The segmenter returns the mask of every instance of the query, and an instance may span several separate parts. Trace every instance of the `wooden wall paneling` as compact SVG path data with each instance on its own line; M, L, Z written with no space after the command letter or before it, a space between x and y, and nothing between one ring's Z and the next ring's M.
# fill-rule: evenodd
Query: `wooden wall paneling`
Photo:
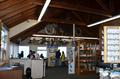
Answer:
M17 14L25 11L34 7L36 6L34 4L33 6L30 2L30 4L27 4L27 5L23 7L18 10L8 14L6 16L0 17L4 20L7 19L11 17L12 17ZM0 15L1 15L1 14L0 13Z
M3 21L6 23L9 25L9 24L14 23L16 24L16 21L20 20L21 18L28 17L28 19L30 19L29 16L35 16L35 14L36 8L34 7L32 8L27 10L23 12L17 14L13 17L9 18Z
M33 14L34 11L34 14L36 10L35 5L34 7L27 9L24 11L19 13L12 16L7 17L3 19L4 21L8 22L9 19L13 19L19 17L19 16L23 17L27 15L28 13L29 15L32 11Z
M4 17L5 15L12 14L12 12L14 12L19 11L19 10L24 8L27 7L29 7L27 6L32 4L32 2L28 2L28 0L25 0L25 1L18 4L5 9L0 12L0 17Z
M9 28L14 27L16 25L29 19L34 19L36 17L33 16L34 12L33 14L29 14L25 16L12 21L13 22L8 21L10 22L5 24L9 25Z
M3 10L15 5L19 4L25 0L5 0L4 2L0 3L0 10Z

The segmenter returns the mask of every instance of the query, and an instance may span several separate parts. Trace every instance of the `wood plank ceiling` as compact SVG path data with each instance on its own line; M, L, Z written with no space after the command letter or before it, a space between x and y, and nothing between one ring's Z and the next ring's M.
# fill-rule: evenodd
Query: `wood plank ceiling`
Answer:
M34 33L36 33L43 28L43 24L53 23L57 23L59 25L65 30L63 31L67 31L68 29L72 29L72 24L76 24L77 25L77 29L81 29L83 33L82 32L83 36L91 36L98 37L98 31L99 27L96 27L88 28L85 26L94 22L99 21L106 18L110 17L114 15L116 15L120 13L120 0L52 0L49 6L49 7L46 12L42 19L42 23L40 23L33 27L37 30L33 30L30 27L30 29L10 39L15 40L16 40L20 37L22 37L22 39L24 39L30 36ZM28 19L37 19L43 6L45 2L45 0L0 0L0 18L8 27L9 28L13 27L18 24ZM25 34L26 32L30 32L29 34ZM24 34L23 36L21 35Z

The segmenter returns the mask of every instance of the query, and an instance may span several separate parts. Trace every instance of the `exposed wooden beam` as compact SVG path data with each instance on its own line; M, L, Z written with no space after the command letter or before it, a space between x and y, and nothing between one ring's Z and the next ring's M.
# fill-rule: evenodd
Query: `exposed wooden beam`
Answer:
M76 12L72 11L73 14L78 20L84 22L82 23L86 23L84 21Z
M16 21L18 19L31 14L35 13L36 9L34 6L33 8L31 8L22 12L15 15L13 16L15 17L12 16L5 19L3 21L7 22L7 23L12 21Z
M87 25L85 23L78 21L71 21L73 20L69 21L67 19L67 21L64 19L52 18L46 18L44 19L43 17L42 21L45 22L52 22L59 23L68 24L72 24L83 25Z
M0 4L0 11L10 7L15 5L19 4L25 0L5 0L5 2L1 3Z
M10 28L20 23L29 19L34 19L35 17L34 18L34 13L30 13L32 14L29 14L23 17L16 18L10 21L10 20L7 22L5 22L9 27Z
M115 11L115 7L114 0L109 0L109 7L112 13Z
M29 5L31 4L27 5L26 7L21 8L18 10L10 13L3 17L1 17L3 21L4 20L5 20L11 17L13 17L18 14L25 11L34 7L37 7L34 5Z
M21 37L23 39L21 40L25 40L27 37L31 37L34 33L35 34L39 31L43 29L43 26L39 25L39 26L35 28L28 32L26 32L26 34ZM40 28L40 26L41 26L41 27ZM38 29L38 27L39 27L39 28Z
M41 22L28 29L23 31L23 32L20 33L9 39L14 42L15 42L20 38L22 40L23 40L28 37L29 37L33 34L36 33L42 29L43 29L43 25L44 27L45 25L46 24Z
M28 7L28 6L32 6L32 2L28 2L28 0L23 1L25 2L20 3L17 5L15 5L0 11L0 17L4 17L8 15L9 14L11 14L20 10ZM35 6L35 5L34 4L34 6Z
M9 19L4 21L4 24L5 22L8 26L10 28L26 20L30 19L34 19L35 17L34 13L35 14L36 13L33 12L29 13L28 14L26 13L20 14L16 16L13 18L9 18ZM21 15L25 14L24 15L24 16Z
M96 0L97 3L105 10L109 10L105 5L102 0Z
M71 10L75 11L88 13L93 14L100 15L108 17L112 17L111 16L110 12L102 10L90 8L84 6L71 4L61 2L53 1L52 1L49 6L50 7L64 9ZM42 5L40 6L44 5L43 1L39 1L41 0L34 2L33 3L37 5Z

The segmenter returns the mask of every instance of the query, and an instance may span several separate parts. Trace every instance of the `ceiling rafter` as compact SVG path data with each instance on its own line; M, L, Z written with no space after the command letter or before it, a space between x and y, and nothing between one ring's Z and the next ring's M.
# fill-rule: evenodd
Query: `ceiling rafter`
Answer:
M22 19L22 20L31 16L33 16L34 13L29 13L31 14L27 14L26 16L21 17L21 15L15 18L9 19L8 21L4 21L7 22L5 23L12 24ZM11 20L11 21L10 22L10 20Z
M3 10L13 6L19 4L25 0L5 0L5 2L1 3L0 4L0 10Z
M71 10L75 11L88 13L98 15L109 17L111 17L111 12L101 10L97 9L90 8L83 6L79 5L77 6L76 4L76 6L72 4L64 3L62 2L52 1L49 6L50 7L59 8L64 9ZM33 4L40 5L42 6L44 4L43 1L34 1Z
M36 5L31 5L33 4L26 6L27 7L20 8L20 9L9 14L3 17L1 17L3 21L4 20L10 18L20 13L25 11L34 7L36 7Z
M86 24L84 21L76 12L72 11L73 15L80 21L81 21Z
M97 3L105 10L109 10L105 5L102 0L96 0Z
M112 13L114 12L115 8L114 1L113 0L109 0L109 7Z
M16 18L8 22L4 22L9 25L9 29L10 28L26 20L30 19L34 19L34 18L33 14L35 13L29 13L31 14L27 14L26 16L18 18Z
M68 21L67 19L67 21L64 19L52 18L43 18L42 21L45 22L52 22L65 24L72 24L83 25L87 25L85 23L78 21L70 21L72 20Z
M25 0L25 1L16 5L10 7L1 11L0 12L0 17L4 17L9 14L11 14L20 10L21 9L23 9L27 7L32 5L32 2L28 2L28 0ZM21 7L21 5L22 5L22 6Z
M26 10L22 12L15 15L13 16L15 17L12 16L5 19L3 21L7 22L11 22L11 20L15 20L16 18L20 18L30 14L35 13L36 9L37 8L33 7L31 8Z

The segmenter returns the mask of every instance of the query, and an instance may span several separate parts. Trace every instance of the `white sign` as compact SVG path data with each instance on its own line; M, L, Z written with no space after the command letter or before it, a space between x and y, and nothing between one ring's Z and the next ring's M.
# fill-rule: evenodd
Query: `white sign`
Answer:
M68 74L75 74L75 58L74 54L75 50L75 47L69 47L68 50Z

